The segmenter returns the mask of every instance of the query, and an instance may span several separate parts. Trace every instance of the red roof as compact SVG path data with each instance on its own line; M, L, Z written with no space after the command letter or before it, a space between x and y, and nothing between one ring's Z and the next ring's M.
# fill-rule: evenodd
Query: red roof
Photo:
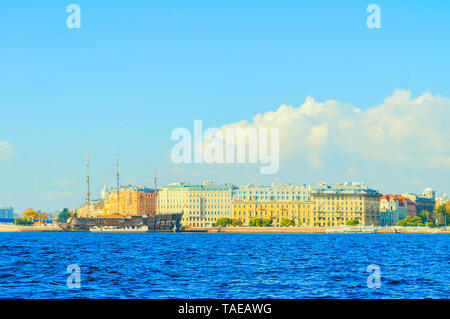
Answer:
M388 201L392 200L390 199L397 200L400 206L404 206L404 205L407 201L408 200L404 197L400 195L386 194L380 198L380 202L382 199L386 199Z

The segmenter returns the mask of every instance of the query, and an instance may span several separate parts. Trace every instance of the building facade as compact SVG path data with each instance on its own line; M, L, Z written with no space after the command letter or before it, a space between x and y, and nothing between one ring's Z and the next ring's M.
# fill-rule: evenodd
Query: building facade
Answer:
M289 219L293 221L296 226L312 226L311 217L312 202L308 201L286 201L244 200L233 200L232 205L233 209L232 216L233 219L241 221L247 227L250 221L251 220L256 218L271 219L273 227L279 227L284 219Z
M377 226L380 224L379 201L381 195L378 191L371 189L360 183L342 183L331 185L325 183L321 183L313 187L311 195L311 200L313 204L312 218L313 226L328 227L334 227L344 225L350 220L357 219L360 225L367 226Z
M296 226L334 227L345 225L349 220L357 219L361 225L376 226L380 225L379 200L381 195L378 191L371 189L360 183L346 183L333 184L321 183L315 185L289 186L280 186L264 187L251 185L237 188L233 192L233 213L232 218L242 221L247 226L250 220L256 218L270 218L274 227L280 226L283 219L292 219Z
M443 194L443 197L438 198L440 197L435 198L436 201L435 206L436 208L443 204L446 205L450 204L450 199L448 199L446 194Z
M87 204L83 205L77 209L77 216L83 218L89 218L98 217L104 215L104 201L102 200L93 200L90 204L89 208Z
M410 199L406 197L405 197L407 209L407 215L413 218L416 216L417 216L417 211L415 202Z
M106 194L102 192L102 197L105 197L104 204L103 214L106 215L118 214L124 216L137 216L152 215L156 213L156 209L157 193L154 189L141 186L137 187L129 186L123 186L119 188L119 194L117 194L117 189L113 188Z
M5 219L10 219L14 218L14 209L11 207L2 207L4 208L0 208L0 218Z
M400 195L396 195L389 194L383 195L380 199L380 226L394 226L399 221L405 219L408 215L407 199Z
M309 201L311 197L310 195L312 188L306 185L292 186L288 185L266 186L247 185L245 186L241 186L233 190L233 201L246 201L251 200L261 202L274 202L285 201L283 202L294 201L301 202L305 201Z
M409 199L415 204L416 208L416 216L419 216L422 212L423 211L433 212L434 209L436 204L435 193L435 191L430 188L426 188L421 194L403 193L399 195Z
M200 227L210 227L215 226L215 222L220 218L231 218L232 212L231 204L232 196L232 192L235 187L230 184L215 184L210 181L205 181L200 185L192 185L188 183L173 183L161 188L158 193L157 206L158 213L166 214L170 214L183 212L183 216L181 222L181 226Z

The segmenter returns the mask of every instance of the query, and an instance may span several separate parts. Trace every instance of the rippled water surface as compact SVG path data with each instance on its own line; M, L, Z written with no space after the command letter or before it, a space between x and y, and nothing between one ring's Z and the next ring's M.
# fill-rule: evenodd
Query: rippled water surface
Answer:
M45 233L0 233L0 298L446 298L450 298L449 236L430 234L231 234L183 233L151 234ZM80 265L81 272L81 289L68 289L66 267L72 264ZM370 263L381 267L381 287L373 290L367 287L367 267Z

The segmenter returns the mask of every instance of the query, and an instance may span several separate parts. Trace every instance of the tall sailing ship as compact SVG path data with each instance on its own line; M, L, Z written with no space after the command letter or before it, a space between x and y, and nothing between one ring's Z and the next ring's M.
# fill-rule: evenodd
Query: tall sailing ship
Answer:
M120 205L119 165L119 154L117 154L117 206L115 214L93 217L87 217L75 216L70 219L68 223L59 225L67 231L80 231L116 233L131 233L154 232L172 232L181 230L181 220L183 212L171 214L158 213L157 196L158 191L157 186L157 175L155 170L155 208L154 212L147 214L127 216L121 214ZM90 176L89 172L90 156L88 154L87 175L87 204L88 216L91 205L90 195Z

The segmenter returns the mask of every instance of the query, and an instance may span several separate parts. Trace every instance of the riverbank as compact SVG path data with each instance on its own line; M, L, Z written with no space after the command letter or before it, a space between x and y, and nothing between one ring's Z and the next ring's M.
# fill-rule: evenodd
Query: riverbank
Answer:
M326 233L327 230L339 230L339 228L313 227L210 227L206 228L192 227L184 231L186 232L194 232L223 233ZM450 234L450 229L443 229L423 227L418 228L410 227L388 227L378 228L374 228L375 233L418 233L441 234ZM354 232L358 232L356 228Z
M40 225L26 226L7 224L0 224L0 232L59 232L63 231L58 225L54 224Z
M375 231L378 233L420 233L439 234L450 234L450 228L444 229L440 228L418 227L385 227L383 228L379 228Z
M225 227L223 228L213 228L208 232L236 233L325 233L326 228L318 227Z
M209 227L205 228L197 227L192 227L181 232L212 233L326 233L327 230L333 229L335 230L340 228L312 227ZM439 228L417 227L385 227L381 228L374 228L375 233L416 233L439 234L450 234L450 228L445 229ZM56 224L25 226L6 224L0 224L0 232L61 232L64 230Z

